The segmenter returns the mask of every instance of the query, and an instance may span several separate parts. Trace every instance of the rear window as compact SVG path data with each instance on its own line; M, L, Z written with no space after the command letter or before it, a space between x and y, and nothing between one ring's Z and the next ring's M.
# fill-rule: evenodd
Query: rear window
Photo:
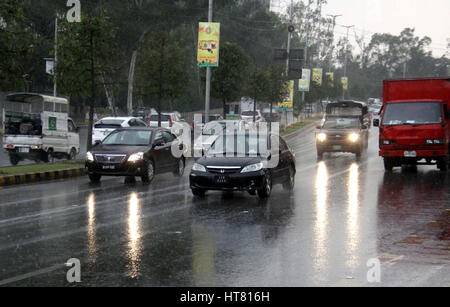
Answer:
M98 122L93 126L98 129L105 128L120 128L124 120L116 120L113 119L109 120L102 120Z
M168 115L161 115L161 121L170 121L170 116ZM151 121L153 122L157 122L158 120L158 115L154 115L151 117Z

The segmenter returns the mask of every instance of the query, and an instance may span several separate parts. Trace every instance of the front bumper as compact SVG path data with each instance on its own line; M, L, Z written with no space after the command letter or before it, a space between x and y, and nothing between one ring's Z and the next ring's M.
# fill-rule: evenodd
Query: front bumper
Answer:
M405 152L412 153L410 152L414 152L416 153L416 157L415 158L419 160L425 158L443 157L447 155L449 153L444 149L439 149L421 150L417 150L410 149L406 150L380 150L378 154L382 157L389 157L404 158L405 156Z
M361 140L358 141L354 143L353 143L349 141L329 141L321 142L317 141L317 150L321 152L348 152L353 153L358 152L361 148Z
M142 161L134 162L132 163L127 161L119 164L109 164L96 162L92 162L86 161L85 166L88 174L96 174L104 176L142 176L145 171L146 163L143 159Z
M250 191L259 189L263 187L263 182L265 175L265 171L258 171L260 172L246 173L222 174L206 172L207 173L199 172L192 172L190 175L190 185L191 189L213 190L222 191Z

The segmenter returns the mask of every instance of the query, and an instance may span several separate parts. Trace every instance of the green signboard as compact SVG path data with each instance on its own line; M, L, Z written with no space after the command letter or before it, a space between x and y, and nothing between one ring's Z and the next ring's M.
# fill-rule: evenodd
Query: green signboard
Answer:
M49 117L48 120L48 130L52 131L56 131L57 129L57 118L55 117Z

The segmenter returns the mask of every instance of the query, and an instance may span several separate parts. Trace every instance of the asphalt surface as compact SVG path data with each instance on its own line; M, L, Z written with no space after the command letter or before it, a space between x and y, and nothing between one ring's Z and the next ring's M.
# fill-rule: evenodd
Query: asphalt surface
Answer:
M351 154L326 155L324 162L316 162L314 131L310 129L286 139L297 154L296 189L291 195L276 187L269 201L264 202L245 193L226 194L210 191L205 199L195 199L188 188L188 173L182 178L175 178L170 174L158 176L149 188L139 182L125 185L123 178L107 178L99 185L90 185L87 178L0 189L0 286L300 286L450 286L450 199L449 176L432 166L398 169L391 173L384 173L382 161L377 155L378 130L372 129L369 150L359 161ZM64 265L71 258L79 258L81 265L81 284L69 284L66 278L69 268ZM374 259L381 264L379 283L370 283L367 277L373 267Z

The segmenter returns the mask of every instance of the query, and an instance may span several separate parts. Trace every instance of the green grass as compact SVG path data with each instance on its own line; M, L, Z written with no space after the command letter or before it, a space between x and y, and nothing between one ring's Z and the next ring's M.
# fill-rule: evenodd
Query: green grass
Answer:
M0 168L0 175L17 175L31 173L36 173L49 171L60 170L65 169L80 168L84 167L84 164L58 163L60 164L37 164L21 166L16 166Z
M314 117L314 118L302 120L289 126L284 129L283 128L280 132L281 136L289 135L290 134L304 127L317 121L321 119L323 117Z

